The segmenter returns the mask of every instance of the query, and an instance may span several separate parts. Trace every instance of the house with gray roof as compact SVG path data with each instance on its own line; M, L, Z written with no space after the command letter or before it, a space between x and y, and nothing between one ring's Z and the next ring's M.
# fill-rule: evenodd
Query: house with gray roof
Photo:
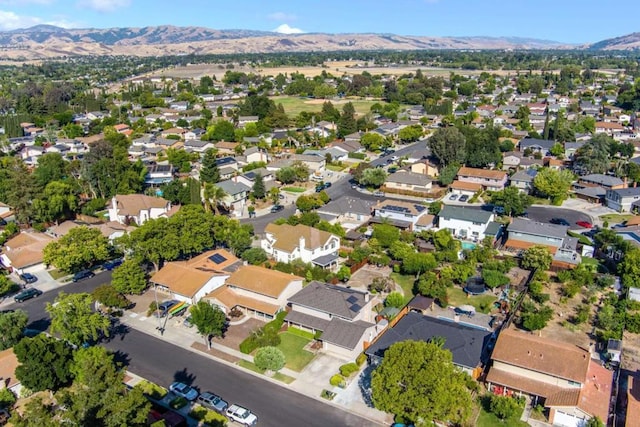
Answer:
M640 187L631 187L633 188L610 189L606 191L605 200L606 206L619 212L631 212L633 209L632 205L635 203L640 201Z
M517 254L521 254L527 249L533 246L543 246L548 248L553 257L552 266L559 268L572 268L576 266L582 261L577 249L578 240L567 235L568 226L533 221L521 218L514 218L507 228L507 240L504 245L504 249Z
M580 177L578 181L577 185L583 187L595 186L599 186L608 189L618 189L626 187L626 183L621 179L617 177L609 175L603 174L589 174Z
M438 229L448 229L454 237L465 240L482 241L487 235L487 229L494 220L494 215L492 211L487 211L459 206L445 205L438 215Z
M538 172L537 169L525 169L515 172L510 178L510 186L516 187L522 192L529 193L533 188L533 183L534 179Z
M395 199L387 199L379 203L373 207L374 216L370 220L371 223L388 223L402 229L407 229L415 231L419 231L431 228L430 224L433 224L434 216L429 214L427 206L413 201L402 201ZM426 220L422 221L423 217ZM424 228L421 227L424 223Z
M372 209L377 202L354 197L346 196L331 201L315 211L321 216L325 215L327 220L331 223L338 223L346 230L352 230L357 228L370 220L372 213Z
M432 180L428 175L401 170L388 176L384 184L384 190L392 193L396 192L400 194L404 192L421 193L427 193L431 191L432 187Z
M535 153L537 152L543 155L547 155L555 143L555 141L551 140L547 140L531 138L527 138L521 139L518 144L519 150L521 153L528 149Z
M227 195L222 199L221 203L225 208L227 210L233 212L238 215L241 215L246 203L247 198L252 188L245 184L236 180L230 179L216 183L215 185L224 191Z
M451 351L455 365L476 379L481 372L489 357L488 344L493 332L460 322L429 316L414 312L409 312L400 319L393 327L389 328L369 347L365 351L371 364L378 364L384 357L385 351L392 345L399 342L410 340L427 342L436 337L444 338L443 348Z
M313 333L321 332L320 340L323 344L323 350L342 357L348 360L352 360L364 350L364 343L373 341L377 333L376 326L373 322L372 300L368 292L316 281L312 281L305 287L289 298L288 302L291 309L285 319L289 326L294 326Z

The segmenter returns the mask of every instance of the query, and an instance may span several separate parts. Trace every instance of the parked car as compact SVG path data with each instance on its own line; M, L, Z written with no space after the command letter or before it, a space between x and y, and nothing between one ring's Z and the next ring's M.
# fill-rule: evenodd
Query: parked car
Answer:
M198 403L205 407L216 411L220 413L224 413L228 407L228 403L221 398L215 394L210 392L203 392L197 399Z
M186 384L179 382L175 382L170 385L169 390L173 393L186 399L189 401L193 401L196 400L199 394L195 389Z
M33 288L29 288L21 292L14 296L14 301L18 303L21 303L27 300L40 296L43 292L37 289Z
M399 158L399 157L394 155L394 156L391 157L392 162L393 161L397 161Z
M376 191L372 194L376 197L384 197L385 195L385 193L381 191Z
M183 325L188 328L189 328L193 327L192 318L193 317L189 316L183 321Z
M112 270L117 267L121 265L123 263L123 259L122 258L118 258L118 259L111 260L106 262L103 264L103 268L107 270Z
M280 211L284 209L284 206L282 205L276 204L271 207L271 213L275 213Z
M280 194L278 195L279 199L283 200L284 198L285 200L285 196L284 194Z
M95 275L92 271L88 270L83 270L74 274L72 281L77 282L85 279L94 277Z
M570 226L570 224L566 219L562 218L555 217L550 220L550 223L558 225L569 226Z
M235 404L233 404L227 409L226 414L229 418L245 426L252 426L256 425L257 421L257 417L253 414L247 409Z
M460 196L459 201L462 202L466 202L469 198L469 196L464 194Z
M171 307L172 307L179 302L176 300L166 300L159 304L155 314L156 317L165 317L168 313Z
M34 283L37 281L37 277L30 273L24 273L19 276L21 280L28 284Z
M332 183L330 182L325 182L324 185L324 189L327 189L331 187L332 185Z
M593 228L593 224L587 221L577 221L576 224L581 227L589 229Z
M494 214L503 215L505 212L505 210L503 206L494 206L493 211Z
M457 201L458 195L459 194L454 194L456 193L452 194L449 196L449 200L455 201L456 199Z

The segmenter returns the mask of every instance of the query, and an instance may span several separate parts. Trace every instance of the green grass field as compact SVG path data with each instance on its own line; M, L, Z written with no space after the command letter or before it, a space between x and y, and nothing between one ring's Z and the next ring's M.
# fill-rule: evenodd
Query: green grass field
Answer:
M395 281L402 289L405 297L405 301L408 302L412 299L414 295L413 290L415 280L415 276L404 275L397 273L391 273L390 275L391 279Z
M629 214L604 214L606 215L601 215L600 218L602 221L606 221L610 223L610 224L621 223L626 221L634 216L635 215Z
M449 288L447 292L449 300L449 305L455 306L466 305L471 305L475 307L478 312L487 313L491 310L492 304L496 301L496 297L492 294L488 293L483 295L469 296L459 287Z
M529 424L518 419L511 419L501 420L493 414L485 411L482 407L476 423L476 427L493 427L497 426L506 427L527 427Z
M283 191L294 193L302 193L307 190L306 189L301 187L284 187L280 189Z
M310 112L320 112L322 108L323 100L319 100L290 96L278 96L270 98L277 104L282 104L285 111L289 117L295 117L301 112L305 111ZM385 103L383 101L352 99L344 99L340 100L331 100L332 104L339 110L341 110L343 105L348 102L352 102L357 114L362 115L370 112L371 105L378 103Z
M284 353L286 362L285 366L299 373L315 356L314 354L303 349L311 340L288 332L280 333L281 342L277 347Z
M236 363L242 367L257 373L263 374L266 372L260 369L254 364L245 360L241 360ZM272 376L272 378L285 383L289 384L296 380L294 378L289 376L278 372Z

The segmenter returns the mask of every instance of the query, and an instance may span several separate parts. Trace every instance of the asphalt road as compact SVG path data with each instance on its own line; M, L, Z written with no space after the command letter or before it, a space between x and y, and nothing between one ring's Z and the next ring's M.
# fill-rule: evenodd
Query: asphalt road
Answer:
M587 214L577 210L542 206L532 206L527 211L529 219L541 222L549 222L553 218L562 218L569 222L571 228L580 228L575 222L581 221L592 222L592 218Z
M253 411L259 417L259 426L347 426L362 427L376 425L370 421L342 410L333 406L289 390L285 388L166 342L161 339L121 325L105 346L116 353L117 360L125 364L129 370L136 374L167 387L174 381L181 381L193 385L200 391L212 391L220 395L229 402L242 405ZM30 320L29 329L46 330L50 324L45 305L54 301L60 291L49 291L38 297L20 304L14 303L5 308L21 309L27 312ZM102 284L110 282L111 272L104 272L84 281L67 285L60 289L67 293L90 292Z

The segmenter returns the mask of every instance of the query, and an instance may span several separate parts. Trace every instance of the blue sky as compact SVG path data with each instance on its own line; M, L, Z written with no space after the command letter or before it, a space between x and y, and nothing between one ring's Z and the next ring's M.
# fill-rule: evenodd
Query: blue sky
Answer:
M431 36L512 36L536 38L571 43L587 43L639 31L640 25L631 9L640 7L631 5L635 2L607 5L601 0L342 0L184 0L180 1L158 0L0 0L0 29L4 30L27 27L44 23L79 28L138 27L168 24L180 26L202 26L218 29L246 29L287 32L361 33L365 32Z

